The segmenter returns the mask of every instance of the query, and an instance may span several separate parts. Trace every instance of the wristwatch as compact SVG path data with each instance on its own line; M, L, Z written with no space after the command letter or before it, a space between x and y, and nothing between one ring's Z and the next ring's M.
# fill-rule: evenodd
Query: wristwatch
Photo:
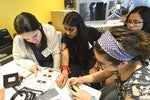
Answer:
M92 95L91 100L96 100L95 96L93 96Z

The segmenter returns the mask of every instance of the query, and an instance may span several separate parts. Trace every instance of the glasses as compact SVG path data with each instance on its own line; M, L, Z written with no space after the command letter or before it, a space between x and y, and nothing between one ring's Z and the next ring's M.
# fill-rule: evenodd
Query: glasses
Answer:
M125 23L129 24L138 25L142 23L143 23L143 21L133 20L129 20Z
M109 67L113 65L113 63L109 64L111 65L106 66L102 63L99 61L96 62L100 70L101 69L102 70Z

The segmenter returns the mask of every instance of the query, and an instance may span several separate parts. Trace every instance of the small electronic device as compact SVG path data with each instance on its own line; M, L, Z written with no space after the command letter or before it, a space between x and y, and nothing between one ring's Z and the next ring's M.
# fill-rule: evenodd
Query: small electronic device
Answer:
M11 73L13 74L8 74L3 76L3 81L4 79L3 83L4 81L4 87L7 88L19 85L19 80L18 73Z
M77 91L73 88L75 87L79 88L78 85L74 84L72 84L68 87L75 92Z
M16 87L17 85L18 87L21 83L23 79L23 77L19 76L18 73L11 73L13 74L8 74L3 76L4 83L4 87L7 88L8 88L12 87L16 92L11 98L10 100L17 100L15 99L19 97L22 98L20 97L25 98L20 100L35 100L35 98L36 94L31 91L27 90L29 89L23 88L18 90Z

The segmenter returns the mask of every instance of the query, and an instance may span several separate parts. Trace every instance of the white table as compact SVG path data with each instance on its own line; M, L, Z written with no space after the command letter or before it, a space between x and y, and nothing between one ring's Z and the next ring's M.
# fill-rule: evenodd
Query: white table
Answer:
M22 67L15 64L13 60L12 62L10 62L0 67L0 81L1 79L0 83L0 87L3 87L3 75L4 75L17 72L20 73L24 70ZM55 82L54 83L52 87L54 87L57 91L59 94L59 99L56 100L72 100L71 94L70 96L68 89L68 87L66 84L65 87L62 89L61 89L57 86ZM101 93L101 92L85 85L81 85L80 88L85 90L91 94L92 95L98 98L96 99L98 100ZM7 88L9 89L5 89L5 100L10 100L11 96L15 93L15 90L12 88ZM56 74L56 76L55 79L57 76ZM53 100L55 100L54 98Z

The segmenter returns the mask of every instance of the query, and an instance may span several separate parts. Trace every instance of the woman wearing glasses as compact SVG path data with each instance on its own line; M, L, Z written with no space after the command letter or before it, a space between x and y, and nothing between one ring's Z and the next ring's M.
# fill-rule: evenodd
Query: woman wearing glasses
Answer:
M150 94L150 69L148 64L145 60L150 56L150 34L145 32L141 30L136 31L129 29L125 27L114 27L107 31L103 34L102 35L95 44L94 48L95 56L99 65L102 69L101 71L85 76L77 78L71 78L69 81L69 85L74 84L79 85L79 84L95 82L99 81L103 81L107 77L113 72L113 76L112 80L115 84L111 85L108 87L104 87L102 90L101 100L132 100L130 99L139 100L148 100L148 98L150 98L149 92ZM73 86L73 87L75 91L71 89L69 89L74 99L75 100L97 100L87 92L82 90L79 88L75 86ZM109 81L111 80L107 80L105 81Z
M14 61L19 65L27 69L32 72L36 75L37 71L40 70L40 66L45 67L50 67L55 69L59 69L60 63L60 37L56 32L55 28L53 26L46 24L48 25L43 25L37 20L35 16L30 13L26 12L23 12L16 16L16 17L14 21L14 27L17 33L17 35L14 39L13 46L13 53Z
M129 28L130 29L136 30L139 29L144 30L146 32L150 33L150 8L145 6L141 6L134 8L128 15L125 22L125 26Z

